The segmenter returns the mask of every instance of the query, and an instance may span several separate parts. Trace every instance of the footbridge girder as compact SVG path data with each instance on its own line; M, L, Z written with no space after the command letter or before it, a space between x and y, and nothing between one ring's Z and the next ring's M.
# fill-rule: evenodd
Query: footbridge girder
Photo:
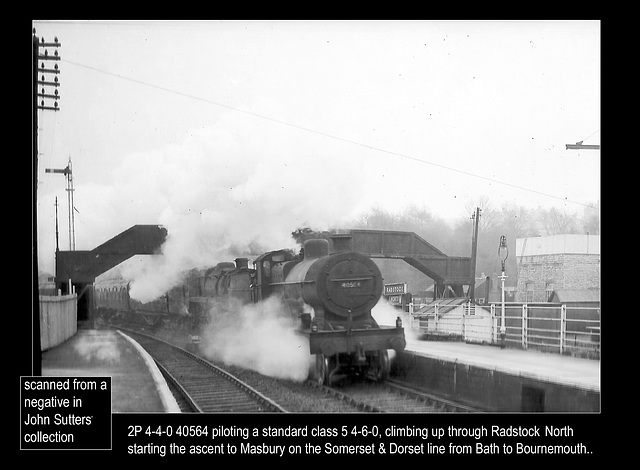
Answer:
M471 257L452 257L445 254L413 232L357 229L337 230L331 234L334 251L355 251L366 255L372 258L382 258L401 259L434 280L436 286L435 295L440 296L448 286L453 290L456 296L464 296L463 286L470 286L474 281L471 271Z
M167 229L158 225L135 225L92 250L76 251L56 251L56 286L64 294L70 293L71 285L75 288L78 295L78 319L85 319L89 317L93 302L91 293L96 277L135 255L149 255L158 254L167 236Z
M166 238L167 231L164 227L157 225L135 225L90 251L58 251L56 258L56 283L64 283L70 280L75 283L93 283L96 277L135 255L141 254L148 255L157 254Z

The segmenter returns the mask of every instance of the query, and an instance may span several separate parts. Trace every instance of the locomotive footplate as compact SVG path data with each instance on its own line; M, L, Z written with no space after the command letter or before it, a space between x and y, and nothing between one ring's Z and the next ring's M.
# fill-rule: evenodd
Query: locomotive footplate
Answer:
M388 327L382 326L378 328L342 330L307 332L308 334L311 354L322 354L326 356L343 353L358 353L364 351L374 351L390 349L400 352L405 349L406 343L404 335L404 329L401 327Z

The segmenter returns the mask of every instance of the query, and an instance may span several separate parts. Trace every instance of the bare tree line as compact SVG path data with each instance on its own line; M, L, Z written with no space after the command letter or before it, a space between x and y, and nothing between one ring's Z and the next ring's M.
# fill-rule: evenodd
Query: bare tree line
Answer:
M479 225L477 261L477 273L485 273L489 275L500 271L500 263L497 252L501 235L506 235L510 254L507 263L507 269L512 269L515 274L516 262L515 242L517 238L522 238L561 234L600 234L599 210L597 206L571 211L567 209L545 208L528 209L522 206L506 205L498 208L493 206L486 197L476 203L468 206L468 215L450 223L435 215L426 207L409 206L403 212L392 213L376 208L364 214L354 222L354 228L412 231L445 253L451 256L470 256L471 250L473 223L472 216L478 206L481 210Z
M426 207L410 206L400 212L390 212L378 207L374 207L354 220L350 228L405 231L413 232L448 255L453 256L470 256L473 230L473 221L471 217L475 212L476 206L481 209L479 227L476 272L491 275L500 271L501 267L497 252L501 235L506 235L510 255L507 261L507 271L514 273L511 279L515 284L516 262L516 239L531 237L561 234L600 234L599 204L575 210L552 208L542 208L530 209L522 206L510 205L495 208L488 198L483 198L475 204L468 204L468 216L451 222L435 215ZM329 234L318 232L311 228L298 228L292 235L299 243L314 236L323 236L327 239Z

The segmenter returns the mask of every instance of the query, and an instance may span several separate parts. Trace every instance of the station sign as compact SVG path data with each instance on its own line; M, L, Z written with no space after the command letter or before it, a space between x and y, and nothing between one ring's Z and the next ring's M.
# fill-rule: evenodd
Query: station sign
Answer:
M391 284L385 284L384 287L384 291L383 291L385 296L392 296L406 294L407 292L407 283L393 283Z
M402 302L402 295L400 294L396 295L392 295L386 296L386 299L389 303L394 304L400 305Z

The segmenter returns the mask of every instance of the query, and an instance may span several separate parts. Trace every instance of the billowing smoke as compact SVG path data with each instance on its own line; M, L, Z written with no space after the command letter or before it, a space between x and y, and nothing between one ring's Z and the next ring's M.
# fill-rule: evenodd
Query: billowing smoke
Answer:
M380 326L395 326L397 317L400 316L403 323L405 338L407 343L418 339L418 335L416 331L412 329L409 323L409 316L389 303L383 296L372 310L372 316ZM394 352L390 350L390 357Z
M207 358L221 361L227 364L248 368L269 376L300 381L307 379L310 364L309 345L308 339L294 332L299 321L286 314L282 303L278 297L274 296L257 304L242 305L232 299L221 301L210 311L212 321L203 330L201 336L201 350Z
M397 317L402 313L388 302L385 298L381 297L377 304L376 304L372 310L372 315L373 317L379 325L391 326L395 326Z
M280 298L273 296L257 304L244 305L233 299L219 299L209 313L212 320L201 332L201 350L207 358L251 369L269 376L299 381L305 380L313 366L314 356L310 355L308 339L294 331L299 326L299 320L293 318L288 314ZM380 325L395 326L399 311L382 298L372 311L372 315ZM405 334L408 341L413 334L405 324ZM389 349L389 355L392 360L395 355L395 351Z
M90 223L102 237L111 231L114 235L134 224L150 223L163 225L168 231L168 237L162 248L162 256L148 257L123 267L123 275L132 281L130 296L144 302L153 300L181 281L181 275L187 270L215 265L219 262L281 248L297 248L290 234L299 227L310 226L324 231L353 219L367 184L362 168L363 160L350 148L328 139L269 123L247 121L246 117L240 122L231 115L216 127L196 130L189 134L181 144L165 149L129 155L115 171L117 186L108 188L92 187L92 193L84 196L95 199L95 219ZM120 224L117 231L108 225Z
M87 330L86 334L77 337L74 343L74 347L76 351L85 361L89 362L96 361L100 363L118 363L120 360L120 352L118 349L117 342L112 339L116 334L115 332L106 330Z

